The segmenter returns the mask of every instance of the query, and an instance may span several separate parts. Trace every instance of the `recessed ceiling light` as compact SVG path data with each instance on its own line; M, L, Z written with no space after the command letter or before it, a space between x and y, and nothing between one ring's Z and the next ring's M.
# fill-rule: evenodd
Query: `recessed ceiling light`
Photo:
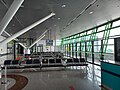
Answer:
M96 6L99 7L99 5Z
M59 21L61 18L58 18Z
M51 18L54 19L54 17Z
M89 13L89 14L93 14L93 11L92 11L90 12Z
M56 25L57 24L53 25L56 26Z
M64 8L65 7L66 7L65 3L64 5L60 6Z
M15 26L15 24L11 25L14 26Z

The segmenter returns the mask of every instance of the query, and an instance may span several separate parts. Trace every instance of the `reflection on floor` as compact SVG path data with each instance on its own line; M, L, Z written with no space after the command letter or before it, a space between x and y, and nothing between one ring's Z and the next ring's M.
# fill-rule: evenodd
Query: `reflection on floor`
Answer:
M13 74L20 75L24 76L28 78L28 83L23 90L102 90L99 88L100 82L100 68L98 66L90 65L89 64L89 68L83 67L70 67L65 69L63 68L44 68L41 70L34 71L33 69L29 69L23 70L23 72L20 71L22 70L10 70L9 69L8 74ZM2 87L0 90L4 90Z

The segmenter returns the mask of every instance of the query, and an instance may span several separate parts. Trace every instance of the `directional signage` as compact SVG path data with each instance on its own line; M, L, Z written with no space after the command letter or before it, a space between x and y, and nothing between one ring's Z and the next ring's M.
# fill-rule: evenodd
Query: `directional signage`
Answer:
M53 46L53 40L51 40L47 39L46 42L46 46Z

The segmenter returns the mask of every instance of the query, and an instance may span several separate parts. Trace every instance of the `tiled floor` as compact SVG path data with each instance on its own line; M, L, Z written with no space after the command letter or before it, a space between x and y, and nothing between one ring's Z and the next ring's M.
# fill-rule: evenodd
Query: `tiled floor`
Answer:
M30 69L25 70L22 72L21 72L17 70L17 72L12 70L13 71L9 71L9 73L22 75L28 78L28 81L29 79L27 86L22 90L102 90L99 88L100 80L99 73L100 75L98 68L94 67L95 66L90 65L88 69L87 67L87 71L86 68L76 67L72 67L64 69L62 68L44 68L40 71L41 70L36 71L28 70Z

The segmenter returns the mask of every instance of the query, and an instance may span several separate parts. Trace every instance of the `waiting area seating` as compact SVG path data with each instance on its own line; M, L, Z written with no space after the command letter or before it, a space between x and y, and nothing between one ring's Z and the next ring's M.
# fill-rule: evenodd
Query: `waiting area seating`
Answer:
M63 66L62 61L62 59L48 59L47 63L48 61L47 65L48 63L48 67L62 67ZM42 63L43 68L44 66L42 61Z
M77 66L88 66L88 65L85 60L84 58L79 59L75 58L72 58L66 59L64 62L61 58L57 59L52 58L54 59L41 59L37 58L39 59L29 59L31 60L27 59L23 61L15 60L5 60L4 62L4 66L5 66L9 69L13 69L13 68L17 69L28 68L37 68L52 67L62 67Z
M29 55L31 54L26 54L24 58L24 61L23 59L19 60L5 60L4 62L4 66L8 68L9 69L15 68L15 69L30 68L37 68L52 67L62 67L77 66L88 66L88 64L86 62L85 58L78 58L80 59L76 58L63 58L63 54L59 52L41 52L41 54L40 52L38 56L38 54ZM32 58L27 58L30 57Z
M84 58L79 58L81 59L75 58L70 58L69 60L68 58L66 64L67 62L67 66L87 66L88 65L85 60Z
M20 66L20 61L16 60L5 60L4 62L4 66L12 68L19 68Z

